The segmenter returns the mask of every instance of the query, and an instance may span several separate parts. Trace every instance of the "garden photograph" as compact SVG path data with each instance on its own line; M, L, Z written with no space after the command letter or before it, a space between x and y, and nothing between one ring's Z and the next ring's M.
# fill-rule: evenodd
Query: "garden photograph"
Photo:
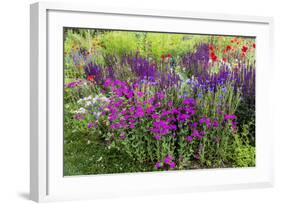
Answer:
M64 176L107 174L167 171L185 171L197 169L215 169L255 167L256 162L255 133L255 68L256 61L255 54L256 46L255 37L161 32L153 31L133 31L85 28L74 28L64 27L63 32L64 41L63 50L64 63L63 68L64 83L63 88L63 158Z

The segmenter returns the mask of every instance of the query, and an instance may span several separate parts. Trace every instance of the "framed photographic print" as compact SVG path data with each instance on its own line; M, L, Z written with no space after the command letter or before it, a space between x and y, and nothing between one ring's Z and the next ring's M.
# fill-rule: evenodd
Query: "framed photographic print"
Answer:
M69 200L74 199L125 196L156 193L165 193L273 186L272 146L273 138L270 129L271 114L266 108L270 106L270 99L265 84L270 85L269 75L272 67L272 19L268 17L259 17L196 13L179 11L164 11L104 8L97 8L93 5L81 5L57 3L37 3L31 5L31 106L31 148L30 153L31 167L30 198L35 201Z

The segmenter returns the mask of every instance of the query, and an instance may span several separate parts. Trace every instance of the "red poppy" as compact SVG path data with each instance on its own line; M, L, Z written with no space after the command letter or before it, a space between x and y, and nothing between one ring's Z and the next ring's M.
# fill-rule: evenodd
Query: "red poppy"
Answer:
M227 52L231 50L232 48L232 46L228 45L227 45L225 49L226 51Z
M214 63L217 59L217 57L214 52L211 52L210 57Z
M243 46L241 50L242 50L243 53L246 53L248 49L248 47L247 46Z
M253 44L253 48L256 48L256 44L254 42Z
M209 49L210 51L214 51L214 46L213 45L209 45Z
M221 59L224 61L222 62L227 62L227 59L225 58Z
M87 78L88 81L94 81L94 75L89 75Z
M162 61L163 60L165 59L165 55L163 53L161 56Z
M167 57L170 58L173 56L170 54L168 54Z

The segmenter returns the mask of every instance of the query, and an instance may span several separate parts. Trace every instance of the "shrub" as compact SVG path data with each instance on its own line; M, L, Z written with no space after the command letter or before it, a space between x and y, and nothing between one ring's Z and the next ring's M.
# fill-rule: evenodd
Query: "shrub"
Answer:
M234 151L233 156L234 166L237 167L251 167L255 166L255 147L250 145L248 140L247 136L249 133L248 128L249 124L248 126L247 124L243 126L243 130L241 134L236 134L235 136Z

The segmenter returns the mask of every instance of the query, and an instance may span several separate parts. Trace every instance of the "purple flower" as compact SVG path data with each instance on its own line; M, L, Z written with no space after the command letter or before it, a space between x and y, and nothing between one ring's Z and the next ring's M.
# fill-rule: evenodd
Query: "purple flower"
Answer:
M171 169L174 169L176 165L175 162L170 162L170 164L169 164Z
M201 132L200 134L198 130L193 130L192 134L191 135L191 136L201 138L203 137Z
M137 92L138 97L142 97L144 94L145 93L138 91L140 92Z
M127 120L132 117L129 115L124 115L124 118Z
M161 162L157 162L155 165L156 170L157 169L160 169L162 167L162 163Z
M129 107L129 112L132 113L135 111L135 107L133 105L130 109Z
M103 68L96 64L93 64L91 61L89 64L84 67L84 72L85 70L86 77L91 76L95 76L95 80L97 84L103 85L104 84L104 80L103 71L102 73Z
M93 127L94 125L93 121L92 123L91 121L89 124L88 122L87 128L89 128L89 129Z
M113 121L113 120L117 119L117 115L113 114L110 114L108 118L109 121Z
M198 136L199 135L199 131L197 130L193 130L192 135L193 136Z
M146 109L146 113L151 114L153 111L154 113L155 107L153 106L151 106Z
M67 88L73 88L77 87L80 83L80 81L73 81L75 82L71 82L66 85Z
M132 98L134 94L132 93L134 92L130 92L125 95L130 99Z
M136 110L135 116L138 117L143 117L144 115L144 114L143 110L141 106L138 106Z
M161 117L157 114L152 114L152 118L155 119L159 119Z
M122 115L125 115L127 111L126 109L123 109L121 112Z
M173 101L169 101L168 104L169 107L172 107L173 105Z
M171 155L167 155L164 160L164 163L169 164L172 162L173 158Z
M171 111L167 110L163 110L165 111L162 111L161 116L163 117L167 115L171 114Z
M173 108L171 112L173 113L171 114L179 114L180 113L177 109Z
M119 100L118 102L114 103L115 108L116 107L120 107L121 103Z
M202 117L199 121L200 124L202 124L206 122L206 117Z
M194 106L195 104L195 100L192 98L188 98L184 100L183 103L183 104L191 106Z
M198 124L199 123L196 122L192 123L191 127L195 128L195 126L196 128Z
M219 126L219 122L218 121L214 121L213 123L213 127L218 127Z
M210 118L206 118L206 121L205 122L207 127L210 128L211 126L211 122Z
M161 105L160 101L159 103L158 101L155 105L156 108L159 108Z
M190 115L185 114L181 114L181 112L178 116L178 117L180 121L184 121L189 118L190 118Z
M137 112L136 110L136 114L135 112L136 117L143 117L144 116L144 112L142 110L138 110Z
M226 87L222 87L221 89L224 94L227 90Z
M177 128L177 126L175 125L170 125L170 129L172 130L176 130Z
M210 118L202 117L199 121L200 124L206 124L206 125L209 129L211 126L211 122Z
M170 165L168 166L172 169L174 169L176 165L174 161L173 163L173 157L171 155L167 155L164 160L164 163L168 165Z
M237 128L237 122L232 122L232 125L231 126L233 130L236 130Z
M157 92L159 93L156 93L158 98L161 100L163 100L165 96L162 92Z
M235 120L237 117L234 115L225 115L224 118L226 120Z
M104 87L106 87L106 88L112 85L112 82L110 78L109 78L107 79L106 79L104 83Z
M121 125L119 124L111 124L110 128L113 129L120 129L121 127Z
M193 137L191 136L187 136L186 139L187 141L191 142L193 139Z

